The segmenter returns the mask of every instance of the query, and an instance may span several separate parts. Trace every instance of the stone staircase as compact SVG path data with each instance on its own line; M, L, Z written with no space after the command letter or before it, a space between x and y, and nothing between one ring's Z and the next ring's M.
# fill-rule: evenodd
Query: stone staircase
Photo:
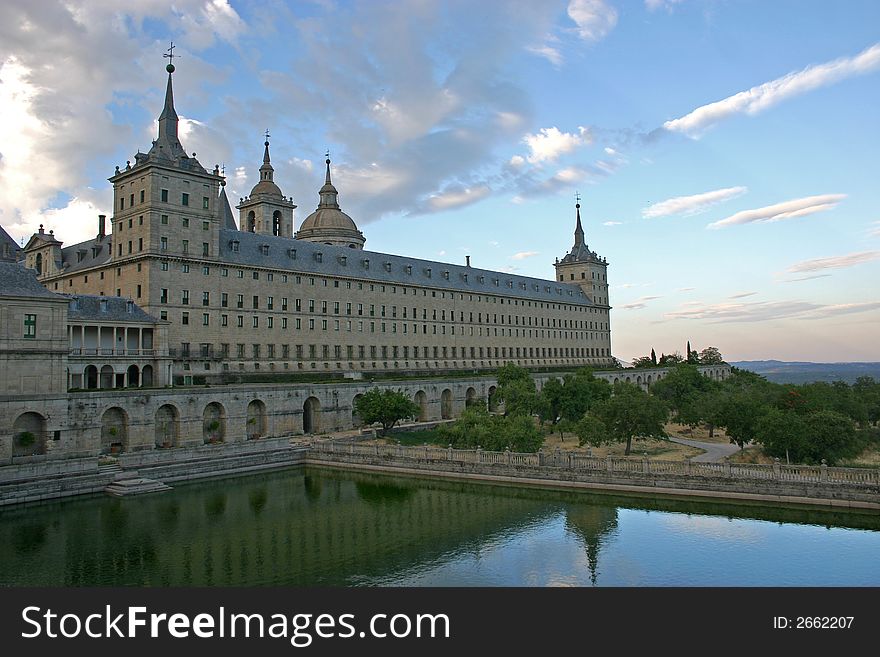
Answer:
M101 468L108 468L107 473L117 472L113 481L105 487L104 492L115 497L124 497L171 490L173 488L157 480L139 476L138 471L124 471L117 465L113 466L99 466ZM112 469L114 466L117 470Z

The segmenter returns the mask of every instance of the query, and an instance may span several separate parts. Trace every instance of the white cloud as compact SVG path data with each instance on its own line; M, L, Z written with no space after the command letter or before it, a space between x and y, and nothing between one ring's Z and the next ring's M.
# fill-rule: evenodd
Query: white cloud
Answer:
M811 280L821 278L830 277L832 274L814 274L816 275L811 275L795 278L784 280L785 283L796 282Z
M579 127L578 134L563 132L554 126L549 128L541 128L536 134L527 134L522 140L528 147L530 152L527 158L530 163L535 164L547 161L554 161L563 154L568 153L583 145L591 143L589 132L585 127Z
M854 57L844 57L823 64L813 65L741 92L722 100L699 107L682 117L667 121L662 126L667 130L681 133L696 139L708 128L725 119L737 114L755 115L785 100L852 76L866 74L880 67L880 43L876 43Z
M615 26L617 22L617 11L602 0L570 0L567 11L568 15L577 26L577 32L581 39L589 41L598 41L608 34Z
M525 159L519 155L515 155L510 158L509 164L513 167L517 168L522 166L525 162Z
M869 229L868 234L871 237L880 237L880 221L877 221L872 224L873 227Z
M804 273L820 271L828 269L836 269L849 267L875 260L880 259L880 251L863 251L840 256L828 257L808 260L796 263L785 270L790 273Z
M539 255L539 252L535 251L527 251L525 252L519 252L511 256L510 255L511 259L518 260L522 260Z
M616 221L607 221L602 223L602 225L611 227L612 226L623 225L624 222Z
M673 10L675 5L679 4L684 0L645 0L645 6L650 11L655 11L661 9L665 9L668 13Z
M727 298L732 299L736 299L743 298L755 295L758 293L756 291L752 291L750 292L744 292L731 295Z
M659 296L643 296L635 301L627 304L623 304L620 308L627 310L636 310L645 308L648 301L659 299L663 297Z
M308 159L302 159L294 157L287 160L288 163L293 166L303 170L309 173L313 171L313 162Z
M681 287L683 288L678 288L677 291L681 292L692 291L696 289L697 288L691 287Z
M714 323L763 322L790 318L807 319L820 319L834 316L868 311L880 309L880 302L869 302L827 305L801 301L776 301L774 302L750 302L689 305L677 311L665 313L666 319L702 320Z
M551 62L557 68L561 66L564 60L562 54L558 48L545 44L538 46L533 46L527 47L527 51L544 58Z
M428 208L432 211L442 211L462 207L476 202L484 198L489 195L491 190L486 186L481 186L472 188L455 188L446 190L430 196L427 201Z
M742 185L737 187L725 188L694 195L671 198L651 205L642 210L642 217L649 218L680 214L688 216L704 212L713 206L746 193L748 189Z
M774 222L811 215L818 212L830 210L836 207L839 202L846 198L847 194L827 194L796 199L760 208L742 211L718 221L708 224L707 228L716 229L728 226L745 224L757 222L762 223Z

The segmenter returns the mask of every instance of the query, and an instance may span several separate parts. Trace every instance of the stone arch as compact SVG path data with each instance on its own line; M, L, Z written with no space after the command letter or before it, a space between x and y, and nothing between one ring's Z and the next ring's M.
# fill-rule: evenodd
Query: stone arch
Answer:
M637 375L636 383L639 385L641 385L642 381L642 378L640 374L638 377Z
M35 260L35 268L38 275L43 274L43 257L41 253L37 253Z
M414 396L414 402L419 406L418 421L420 422L424 422L428 420L428 407L427 396L425 392L419 389Z
M46 421L45 417L35 412L25 412L18 416L12 426L13 440L12 456L27 456L45 454L47 442Z
M272 234L275 236L282 236L282 214L279 210L275 210L273 214L272 219Z
M205 444L221 442L224 442L226 430L226 414L224 406L217 402L211 402L205 408L203 412L203 440Z
M104 412L101 419L101 454L113 454L125 452L128 446L128 427L129 421L127 413L121 407L111 407Z
M175 447L179 446L179 413L177 408L171 404L164 404L157 409L154 422L155 430L155 445L157 448L166 447Z
M246 222L246 228L247 232L251 232L252 233L256 232L256 220L255 213L252 209L252 211L248 212Z
M498 403L496 397L496 393L497 389L496 386L490 386L488 390L488 408L490 412L498 412Z
M100 374L100 383L99 387L103 389L114 388L115 374L113 367L109 365L105 365L101 367Z
M320 432L321 408L320 402L316 397L312 396L304 401L303 410L303 431L306 435Z
M441 419L451 419L453 412L453 398L451 390L447 388L442 391L441 396Z
M83 380L84 388L89 389L98 389L99 378L97 366L92 365L88 365L85 369Z
M132 364L128 367L127 372L126 379L127 387L140 387L140 374L139 369L137 365Z
M153 367L150 365L145 365L141 372L141 387L151 387L153 384Z
M352 426L356 428L361 427L363 423L357 411L356 407L357 401L363 397L363 394L358 393L360 394L356 394L352 400L351 407L351 416Z
M466 408L479 403L479 402L475 388L469 386L466 391Z
M652 377L651 375L647 375L646 381L646 385L649 386L652 384Z
M268 431L268 426L266 407L265 403L258 399L250 401L247 408L246 433L248 439L254 439L262 437L266 435Z
M619 382L619 377L614 377L614 379L613 383L616 384Z
M625 380L627 384L628 383L631 383L631 377L629 376L627 376Z

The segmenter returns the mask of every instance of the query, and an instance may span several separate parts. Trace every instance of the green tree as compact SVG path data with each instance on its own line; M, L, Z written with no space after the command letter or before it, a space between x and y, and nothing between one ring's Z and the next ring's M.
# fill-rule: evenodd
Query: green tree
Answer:
M657 364L657 359L656 354L654 348L652 348L651 351L650 357L653 365L656 366Z
M805 462L817 463L824 459L828 464L833 465L841 459L854 456L861 451L861 445L857 437L852 419L835 411L819 411L808 415L804 419L806 431L806 453L804 457Z
M717 347L710 346L705 348L699 353L698 362L703 365L708 365L723 364L724 362L721 352Z
M396 390L373 388L364 394L355 401L355 411L365 424L381 423L382 427L382 435L384 435L402 419L414 417L419 413L419 406L408 397L404 392Z
M768 408L755 424L756 440L761 443L766 454L786 459L787 462L791 461L800 462L806 452L805 444L806 428L802 417L792 410L782 410L775 408Z
M701 374L695 365L682 363L677 365L664 377L652 385L651 391L653 395L665 401L668 407L672 410L675 420L683 424L694 426L705 419L702 406L702 397L713 389L715 382Z
M479 447L491 451L503 451L507 449L517 452L537 452L543 443L543 436L531 417L521 415L507 416L491 415L483 407L472 407L465 410L457 421L440 427L437 430L441 441L460 449L473 449Z
M596 445L607 443L626 442L625 454L630 455L633 438L667 438L664 427L668 411L663 401L647 393L637 386L630 383L618 383L614 385L612 397L595 405L587 416L590 420L582 420L578 425L578 435L581 442ZM605 428L604 433L600 432L600 424Z
M633 358L632 365L635 368L648 368L657 366L655 360L652 360L651 356L642 356L634 359Z
M534 381L527 370L512 363L508 363L497 370L496 377L498 383L495 393L495 399L499 402L504 402L504 415L530 415L538 410L538 397Z
M753 389L735 389L726 393L723 400L717 409L714 418L719 425L724 426L731 443L737 444L742 449L748 443L756 439L759 434L757 426L760 420L771 408L759 390Z
M685 359L677 352L671 354L662 354L658 362L658 366L673 366L678 364L684 362Z

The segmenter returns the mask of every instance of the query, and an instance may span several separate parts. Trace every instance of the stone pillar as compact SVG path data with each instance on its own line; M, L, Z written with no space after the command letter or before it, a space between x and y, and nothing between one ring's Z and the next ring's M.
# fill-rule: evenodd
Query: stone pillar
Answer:
M606 469L609 473L613 471L613 464L611 456L609 455L610 456L606 456Z
M773 466L773 477L777 480L781 478L781 471L779 457L774 458Z
M724 476L730 478L731 476L731 466L730 462L729 457L724 457L724 465L723 463L724 471Z
M647 456L647 452L643 453L642 464L642 468L644 473L648 473L650 472L649 461Z
M827 471L828 467L825 459L822 459L820 469L820 481L824 482L827 481Z

